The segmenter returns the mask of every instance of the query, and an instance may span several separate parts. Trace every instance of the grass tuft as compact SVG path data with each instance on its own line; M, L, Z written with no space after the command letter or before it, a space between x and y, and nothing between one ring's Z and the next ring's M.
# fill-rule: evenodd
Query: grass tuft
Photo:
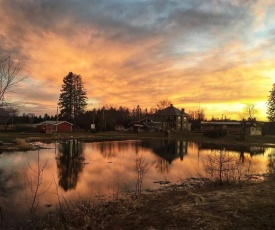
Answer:
M26 140L24 139L16 138L15 141L15 143L19 148L24 150L25 149L30 149L31 146L30 143L26 142Z

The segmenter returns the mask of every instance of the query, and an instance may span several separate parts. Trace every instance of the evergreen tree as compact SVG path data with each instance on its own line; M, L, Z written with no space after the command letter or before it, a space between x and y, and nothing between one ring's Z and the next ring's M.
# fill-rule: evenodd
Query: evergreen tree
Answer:
M86 96L86 92L84 89L82 78L80 75L76 75L75 78L75 86L74 103L74 117L78 117L79 115L84 113L84 109L87 104L86 102L87 98Z
M274 122L275 120L275 84L274 82L272 90L270 91L270 95L268 99L267 106L267 112L268 116L267 117L269 120Z
M76 121L80 114L84 112L85 107L87 104L86 99L87 101L86 93L81 76L79 75L73 74L72 72L68 72L70 73L65 77L64 77L60 95L59 100L60 112L60 116L64 119L71 121Z

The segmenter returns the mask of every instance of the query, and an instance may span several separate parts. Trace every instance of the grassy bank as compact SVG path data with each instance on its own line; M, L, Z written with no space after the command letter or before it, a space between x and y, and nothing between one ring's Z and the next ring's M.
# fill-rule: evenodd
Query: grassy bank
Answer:
M229 229L275 229L275 180L256 183L220 186L208 185L191 189L186 186L172 186L163 191L157 191L147 194L133 196L123 199L117 199L107 203L91 201L80 201L74 204L67 205L62 208L50 213L42 219L30 222L28 228L33 229Z

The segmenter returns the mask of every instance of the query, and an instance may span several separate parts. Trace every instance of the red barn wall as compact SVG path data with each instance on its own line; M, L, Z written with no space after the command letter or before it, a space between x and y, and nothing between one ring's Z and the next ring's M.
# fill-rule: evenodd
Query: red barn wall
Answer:
M52 124L45 124L37 126L37 131L43 133L53 133L54 129L54 128Z
M38 125L37 127L37 131L40 132L45 132L45 125Z
M58 124L57 128L57 132L71 132L72 131L71 124L64 122L60 124Z

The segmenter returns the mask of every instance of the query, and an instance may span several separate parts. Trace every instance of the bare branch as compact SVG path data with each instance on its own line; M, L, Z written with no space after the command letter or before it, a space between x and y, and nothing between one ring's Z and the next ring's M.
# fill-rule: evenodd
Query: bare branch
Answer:
M0 101L4 101L5 95L8 93L15 93L17 87L19 83L27 78L28 77L23 75L23 65L21 61L17 60L10 56L0 56Z

